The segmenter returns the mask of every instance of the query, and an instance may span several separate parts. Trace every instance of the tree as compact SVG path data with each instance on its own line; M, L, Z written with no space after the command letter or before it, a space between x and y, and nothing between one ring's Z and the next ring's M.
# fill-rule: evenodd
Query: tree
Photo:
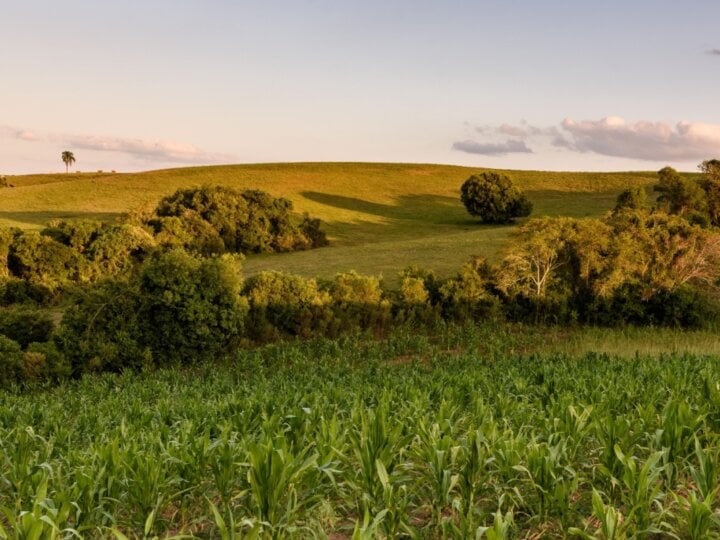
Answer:
M154 230L159 244L168 247L181 247L204 254L229 252L256 253L291 251L318 247L327 243L324 233L319 228L320 222L306 216L298 226L292 215L292 202L283 198L275 198L265 192L254 190L238 191L226 186L205 186L200 188L182 189L162 199L148 223Z
M648 299L661 291L674 291L686 284L713 287L719 277L720 257L720 233L697 226L678 216L655 212L636 211L614 216L608 223L613 229L612 249L613 259L607 279L613 281L616 287L623 282L642 286L644 299Z
M720 226L720 160L716 159L703 161L698 168L703 172L704 176L700 183L706 194L708 213L711 224L715 226Z
M620 194L616 200L616 205L613 211L618 212L623 209L640 210L646 208L647 196L645 189L639 185L635 187L629 188L620 193Z
M707 209L705 198L705 194L701 186L695 181L682 177L676 170L668 166L658 171L659 182L654 188L655 191L660 192L657 201L668 213L682 215L691 215L694 213L704 214Z
M69 170L69 166L75 163L76 160L74 156L73 152L67 150L62 152L61 157L61 158L63 162L66 166L66 174L68 174Z
M165 253L158 252L145 261L136 279L138 293L141 299L138 316L141 342L151 350L154 361L159 364L190 363L219 358L239 343L248 308L246 299L240 295L242 287L239 260L229 255L207 258L197 258L181 250L173 250Z
M532 204L519 189L514 186L508 177L492 172L485 172L478 175L473 175L465 181L461 188L461 200L470 214L479 217L482 223L511 223L515 218L529 216L532 210Z
M529 298L542 299L553 281L558 270L569 262L564 252L575 220L568 218L543 218L531 220L518 231L518 239L511 247L508 254L505 258L499 274L498 289L510 296L520 294Z
M698 167L706 176L709 180L720 183L720 160L716 159L712 159L703 161Z

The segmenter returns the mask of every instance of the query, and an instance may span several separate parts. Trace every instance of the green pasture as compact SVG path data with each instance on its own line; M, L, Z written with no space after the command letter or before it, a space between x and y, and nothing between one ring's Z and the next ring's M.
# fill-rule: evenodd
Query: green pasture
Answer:
M464 179L484 169L443 165L414 164L326 163L285 163L277 164L237 165L185 168L133 173L98 173L10 176L7 181L15 187L0 190L0 226L12 226L27 229L40 228L53 218L84 218L112 220L128 212L148 211L163 197L178 189L208 184L220 184L242 189L258 189L291 199L298 213L307 212L322 219L331 241L331 246L316 251L249 257L244 264L247 275L270 268L310 276L331 276L337 272L353 269L366 274L382 274L391 281L398 271L412 264L432 269L443 275L450 274L473 255L498 258L515 227L479 225L467 214L459 199L459 189ZM651 186L656 180L655 172L590 173L578 172L504 171L526 193L535 205L533 216L597 217L610 210L618 193L631 185Z

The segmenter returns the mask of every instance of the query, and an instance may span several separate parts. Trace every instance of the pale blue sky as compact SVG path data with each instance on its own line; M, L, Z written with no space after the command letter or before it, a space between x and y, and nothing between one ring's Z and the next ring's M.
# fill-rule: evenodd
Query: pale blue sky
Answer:
M494 167L570 170L658 169L667 164L692 171L701 160L720 156L720 41L718 0L534 1L317 0L299 1L163 0L45 0L0 0L0 173L61 171L60 151L73 150L79 170L136 170L204 163L285 161L374 161L450 163Z

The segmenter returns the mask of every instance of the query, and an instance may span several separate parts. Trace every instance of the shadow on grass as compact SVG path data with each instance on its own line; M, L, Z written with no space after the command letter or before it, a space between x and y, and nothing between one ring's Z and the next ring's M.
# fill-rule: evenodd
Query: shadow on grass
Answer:
M456 224L463 221L467 221L467 215L459 200L451 197L434 195L405 195L396 198L395 204L383 204L345 196L318 192L304 191L299 194L311 201L333 207L378 216L389 219L398 219L418 221L427 221L431 219L434 223L447 224Z
M346 196L310 191L306 191L299 193L306 199L329 207L356 212L360 214L382 218L382 223L368 219L354 219L350 221L334 220L330 219L326 220L329 233L342 243L356 244L377 242L405 237L409 239L425 236L434 236L444 234L451 230L460 230L478 227L478 223L469 216L459 200L451 197L434 195L407 195L396 197L394 204L384 204Z
M42 227L47 225L49 221L56 219L71 220L80 220L84 219L102 221L107 222L112 221L120 217L122 213L102 212L82 212L60 211L17 212L9 211L0 211L0 221L13 222L19 223L34 228Z

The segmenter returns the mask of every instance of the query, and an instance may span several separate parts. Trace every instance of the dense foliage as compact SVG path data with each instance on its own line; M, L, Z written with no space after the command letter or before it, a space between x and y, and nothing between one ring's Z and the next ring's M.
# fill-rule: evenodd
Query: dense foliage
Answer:
M306 216L301 223L295 224L291 216L292 202L283 198L274 198L262 191L250 190L240 192L225 186L205 186L205 187L181 190L161 200L152 216L148 221L161 245L178 246L205 254L232 252L237 253L257 253L291 251L319 247L328 243L319 228L320 222Z
M670 167L665 167L658 172L659 182L655 189L659 192L658 201L660 207L670 213L687 216L691 221L704 225L720 226L720 160L713 159L704 161L698 166L704 175L698 180L693 180L682 175Z
M515 335L508 343L498 327L457 327L442 333L436 346L416 334L394 333L384 344L352 339L275 346L236 354L232 363L118 376L96 376L29 395L0 392L0 508L0 536L60 538L75 532L86 538L188 536L215 538L567 538L629 538L641 536L715 539L720 531L717 512L720 433L719 358L684 356L627 360L592 354L580 357L546 354L520 356L507 352L523 344Z
M124 369L179 363L189 364L218 357L237 346L242 335L247 303L240 295L241 282L237 261L231 257L195 258L180 249L154 255L144 263L139 273L128 281L106 281L94 287L86 287L65 314L57 335L57 341L76 374L96 370L120 371Z
M429 332L448 322L507 320L566 324L583 323L619 326L628 324L693 328L720 323L720 232L676 207L646 209L643 201L644 191L631 189L621 194L614 210L601 219L535 218L517 229L515 239L498 265L477 257L447 279L412 267L400 273L398 286L390 288L379 277L347 272L325 281L265 271L243 282L236 255L211 255L211 248L188 251L135 223L106 224L90 221L52 223L40 233L8 231L0 235L0 259L7 260L6 275L0 278L0 301L5 305L43 301L56 290L82 282L66 300L57 330L48 313L17 306L0 310L0 333L21 347L23 367L11 381L76 377L91 371L118 371L176 364L186 365L231 354L234 349L290 338L334 337L366 331L382 337L400 325L410 324ZM160 203L157 214L182 224L186 219L214 231L220 252L247 241L234 219L255 205L254 216L264 213L256 208L287 208L287 204L256 192L234 193L223 188L180 191ZM667 187L678 178L666 167L659 178ZM258 224L286 223L280 218L274 221L265 215ZM658 205L671 204L660 196Z
M479 218L482 223L507 223L512 221L516 218L529 216L532 211L533 205L521 191L515 187L507 176L492 172L485 172L469 177L461 187L461 200L470 214Z
M145 219L127 219L123 222L109 223L93 220L53 220L41 231L22 231L18 229L0 229L0 305L26 301L44 302L79 284L93 283L106 278L125 278L134 273L141 262L154 252L182 248L205 256L226 253L252 253L308 249L326 245L327 240L318 220L306 215L298 221L292 215L292 203L285 199L272 197L261 191L236 191L230 188L217 186L181 190L163 199L151 216Z

